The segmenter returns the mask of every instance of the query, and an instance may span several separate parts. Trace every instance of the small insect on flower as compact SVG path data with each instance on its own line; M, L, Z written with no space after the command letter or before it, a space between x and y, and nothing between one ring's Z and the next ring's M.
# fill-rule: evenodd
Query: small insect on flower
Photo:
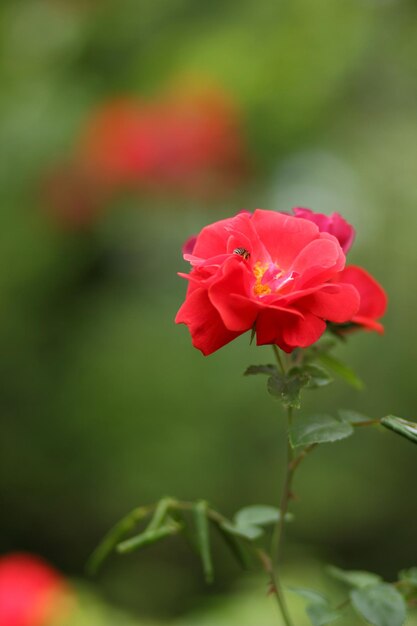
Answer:
M241 256L246 260L248 260L250 258L250 254L245 248L241 247L234 249L233 253Z

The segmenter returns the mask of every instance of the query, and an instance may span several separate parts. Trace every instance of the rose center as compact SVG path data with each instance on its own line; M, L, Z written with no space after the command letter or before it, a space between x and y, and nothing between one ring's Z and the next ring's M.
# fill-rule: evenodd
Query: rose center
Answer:
M296 275L292 272L286 275L278 266L273 263L257 261L254 265L252 270L255 278L255 282L253 286L253 292L255 296L260 297L283 291L285 287L289 288Z
M271 287L266 283L268 282L263 282L265 274L269 273L268 271L270 267L270 263L263 263L258 260L253 267L253 273L255 277L255 283L253 289L255 296L262 297L266 295L269 295L272 291Z

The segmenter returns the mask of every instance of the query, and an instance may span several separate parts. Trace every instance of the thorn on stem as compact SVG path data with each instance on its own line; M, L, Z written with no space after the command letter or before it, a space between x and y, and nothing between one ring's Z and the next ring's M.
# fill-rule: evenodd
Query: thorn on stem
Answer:
M277 595L277 589L275 585L271 580L268 584L267 596L276 595Z

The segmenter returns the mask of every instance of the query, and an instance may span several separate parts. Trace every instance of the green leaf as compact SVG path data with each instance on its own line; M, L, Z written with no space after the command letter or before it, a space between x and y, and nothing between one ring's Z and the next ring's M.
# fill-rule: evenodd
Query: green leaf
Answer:
M237 526L245 526L250 525L259 526L273 524L279 521L280 517L280 510L274 507L263 505L251 505L253 506L248 506L241 509L235 514L234 521Z
M338 340L345 342L347 341L347 333L351 330L357 328L357 324L352 322L337 323L329 322L327 324L326 330L338 338Z
M315 416L297 418L291 427L289 432L291 444L293 448L318 443L325 443L337 441L345 438L353 434L353 429L351 425L343 421L328 415L313 415Z
M160 500L157 505L153 516L146 530L149 531L157 529L161 525L165 519L169 510L172 506L175 501L171 498L167 497Z
M322 594L314 590L298 587L289 587L289 590L299 596L307 600L312 604L327 604L328 602L327 598Z
M417 444L417 423L406 420L395 416L389 415L381 419L381 424L387 428L408 439Z
M240 566L245 570L249 570L249 556L246 549L239 540L241 536L236 536L236 534L228 531L224 528L222 524L214 522L217 529L220 533L223 539L228 547Z
M250 526L263 526L273 524L279 521L281 516L280 511L278 508L267 505L251 505L241 509L235 514L234 519L235 525L240 527L249 525ZM285 521L288 522L292 521L294 517L292 513L287 513L285 516Z
M412 568L400 571L399 576L399 580L409 583L411 587L412 586L417 588L417 567L412 567Z
M358 390L363 389L364 385L360 378L356 374L352 368L333 356L327 353L319 353L318 358L322 364L329 369L335 374L344 380L348 384L354 388Z
M309 376L309 381L306 388L313 389L320 388L329 384L333 382L333 379L326 370L316 365L308 364L303 367L303 371Z
M373 419L355 411L351 410L343 410L345 409L337 411L341 419L351 424L357 424L369 422Z
M201 559L206 580L209 583L213 581L213 566L211 557L210 544L209 527L207 515L208 505L206 501L198 501L193 508L193 513L195 522L197 539L197 544Z
M117 545L117 550L121 555L150 545L169 536L177 534L182 530L182 526L170 519L168 523L154 530L148 530L127 540L122 542Z
M330 605L326 604L317 603L306 606L306 612L311 621L314 626L323 626L337 620L342 616L340 612L332 608Z
M180 525L184 539L185 539L190 547L197 557L200 557L200 552L196 532L194 525L190 523L188 511L183 510L173 509L170 513L169 519L171 519L175 522ZM194 503L190 503L191 507L192 507Z
M86 567L87 571L90 575L94 575L105 560L124 536L131 532L137 524L150 514L153 507L149 506L144 506L135 509L115 525L106 535L103 540L94 551L88 561Z
M334 339L330 339L327 337L322 337L318 342L314 344L308 349L308 353L311 353L313 359L316 359L318 355L330 352L336 345L337 347L337 343Z
M279 398L285 408L300 408L300 395L301 389L307 385L309 381L309 376L301 370L297 368L297 372L292 375L285 375L277 373L269 378L267 385L269 393L274 396Z
M334 566L329 566L327 569L328 574L334 578L350 586L358 588L362 588L370 585L374 585L382 582L381 577L376 574L367 571L351 570L346 571Z
M351 591L350 596L352 604L356 611L366 620L371 624L375 626L403 626L406 618L406 605L404 600L400 593L391 585L386 583L382 583L377 585L365 587Z
M253 525L238 525L227 522L223 522L221 525L221 528L228 533L247 540L252 541L256 540L263 534L263 530L261 527Z
M271 364L268 364L264 365L252 365L248 367L244 373L244 375L250 375L265 374L270 376L276 374L277 370L276 366Z
M303 588L290 588L290 590L308 601L306 609L307 614L312 622L313 626L323 626L332 622L340 618L341 617L341 613L331 607L327 598L322 594L312 590Z

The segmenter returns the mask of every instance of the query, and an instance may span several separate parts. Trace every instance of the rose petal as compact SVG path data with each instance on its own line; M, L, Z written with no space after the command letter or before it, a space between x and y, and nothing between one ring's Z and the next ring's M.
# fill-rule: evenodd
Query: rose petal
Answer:
M197 348L206 356L212 353L237 337L243 333L229 331L225 326L219 314L209 300L207 290L203 288L195 290L188 296L176 315L175 322L185 324L188 326L192 339L193 346Z
M360 302L359 294L356 288L349 284L326 285L322 287L314 293L299 301L301 305L315 315L325 320L337 323L343 323L351 320L359 308Z
M301 220L291 216L276 212L257 209L254 213L252 219L253 225L257 232L260 239L270 254L272 261L285 271L288 270L295 259L308 244L319 236L319 232L317 226L306 220Z
M303 248L303 249L294 261L290 269L301 276L297 281L297 288L311 286L311 283L324 282L343 269L345 261L345 257L336 239L332 236L324 234L319 238L313 241Z
M283 330L283 338L285 342L292 349L296 347L308 347L317 341L326 330L326 324L323 320L309 312L304 312L304 318L294 317L290 319Z
M209 292L209 299L220 315L226 328L232 331L239 331L243 332L249 330L254 324L259 308L259 304L253 299L247 296L241 295L250 293L253 276L244 260L235 256L230 258L225 265L222 277L211 285Z
M336 237L345 254L348 252L353 242L355 235L355 229L338 213L333 213L329 216L321 213L316 213L311 210L306 208L297 207L292 209L294 214L297 217L309 220L316 224L321 232L326 232Z
M283 311L278 309L266 308L259 313L256 323L256 331L257 345L277 344L282 349L287 352L291 352L294 346L289 346L284 339L283 333L286 326L292 323L292 318L302 317L299 312Z
M341 273L338 278L340 282L352 284L360 294L360 306L357 315L366 318L377 319L383 316L386 310L387 304L387 295L381 286L370 274L360 267L349 265Z

